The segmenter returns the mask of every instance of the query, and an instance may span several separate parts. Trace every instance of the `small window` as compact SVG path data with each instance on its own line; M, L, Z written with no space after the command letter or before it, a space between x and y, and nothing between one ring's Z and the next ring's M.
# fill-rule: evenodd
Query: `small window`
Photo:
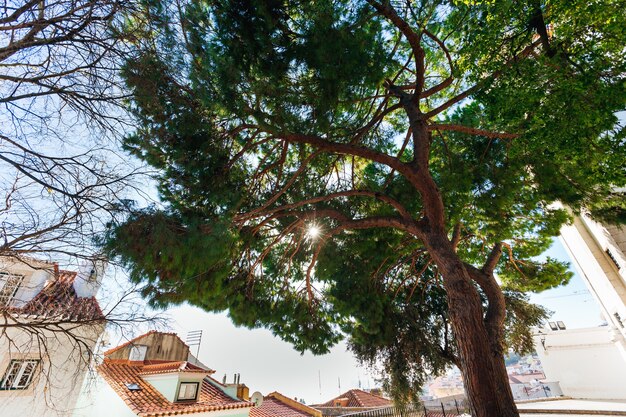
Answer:
M146 354L147 350L147 346L145 345L135 345L131 347L129 358L130 361L144 361Z
M10 274L9 272L0 271L0 308L4 307L8 307L17 292L22 281L24 277L23 275Z
M186 400L194 400L197 398L199 383L197 382L184 382L180 384L179 389L177 400L181 401Z
M31 383L39 361L37 360L12 360L0 384L0 389L5 390L9 390L26 389Z

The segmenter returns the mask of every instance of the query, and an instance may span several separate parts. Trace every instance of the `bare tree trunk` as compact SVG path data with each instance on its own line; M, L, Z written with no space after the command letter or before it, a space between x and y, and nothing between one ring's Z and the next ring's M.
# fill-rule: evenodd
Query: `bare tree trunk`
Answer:
M434 259L444 278L444 285L447 295L451 325L455 334L459 355L458 362L462 375L472 414L475 417L519 417L510 387L504 362L501 341L496 339L501 333L501 328L494 334L488 330L483 316L484 310L477 288L473 283L472 276L466 265L459 259L447 238L440 236L431 236L427 244Z

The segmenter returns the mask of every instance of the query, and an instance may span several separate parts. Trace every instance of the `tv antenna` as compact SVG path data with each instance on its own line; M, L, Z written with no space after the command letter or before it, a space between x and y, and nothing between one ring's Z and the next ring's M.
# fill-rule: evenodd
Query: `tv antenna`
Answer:
M196 353L195 358L197 363L199 361L198 359L199 351L201 343L203 331L201 330L194 330L189 332L188 331L185 343L190 347L192 346L196 346Z

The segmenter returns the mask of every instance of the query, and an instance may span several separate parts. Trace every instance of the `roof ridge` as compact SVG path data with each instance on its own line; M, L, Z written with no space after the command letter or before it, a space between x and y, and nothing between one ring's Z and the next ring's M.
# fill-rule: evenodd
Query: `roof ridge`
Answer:
M359 388L360 389L351 389L354 391L358 391L367 395L368 395L383 399L388 400L388 398L384 397L381 395L376 394L363 390Z
M366 402L377 401L385 401L389 406L392 402L387 398L359 389L353 388L335 397L330 400L318 405L318 406L323 407L333 407L333 402L340 399L346 399L347 397L349 403L352 402L356 403L356 405L350 405L353 406L366 408L371 407L378 407L375 405L367 405ZM380 406L384 406L384 404L380 404Z
M320 417L323 415L320 411L301 403L286 396L276 391L274 391L266 396L277 400L290 407L302 412L304 412L314 417Z

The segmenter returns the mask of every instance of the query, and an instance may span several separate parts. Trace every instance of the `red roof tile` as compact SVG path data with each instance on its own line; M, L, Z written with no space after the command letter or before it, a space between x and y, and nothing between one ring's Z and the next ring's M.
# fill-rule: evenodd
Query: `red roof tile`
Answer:
M511 383L522 384L527 384L532 382L541 380L545 379L545 374L541 373L521 374L509 375L509 380Z
M372 408L389 406L393 405L392 401L386 398L376 395L358 389L354 389L348 391L333 399L322 404L319 404L318 407L335 407L335 401L342 399L348 399L347 404L341 406L345 407L366 408Z
M146 375L166 373L179 372L192 372L198 373L211 374L215 372L214 370L206 369L200 367L190 363L186 361L176 361L174 362L169 362L145 365L143 367L140 375Z
M153 417L170 415L189 414L221 410L251 407L252 403L233 399L218 388L219 384L206 377L202 382L198 402L186 402L174 403L169 401L154 388L151 384L140 377L145 368L151 369L155 366L170 367L180 366L180 362L174 362L175 365L164 364L154 365L131 364L105 360L98 368L99 372L114 390L133 412L142 417ZM141 389L133 391L129 390L126 384L137 384ZM207 373L211 371L203 371Z
M71 321L101 321L105 319L103 314L95 297L78 297L73 286L77 273L70 271L59 271L57 279L48 283L36 296L22 307L10 309L14 314L34 316L50 319L61 319Z
M250 410L250 417L318 417L322 414L319 411L290 399L276 392L266 396L260 406L254 407Z

